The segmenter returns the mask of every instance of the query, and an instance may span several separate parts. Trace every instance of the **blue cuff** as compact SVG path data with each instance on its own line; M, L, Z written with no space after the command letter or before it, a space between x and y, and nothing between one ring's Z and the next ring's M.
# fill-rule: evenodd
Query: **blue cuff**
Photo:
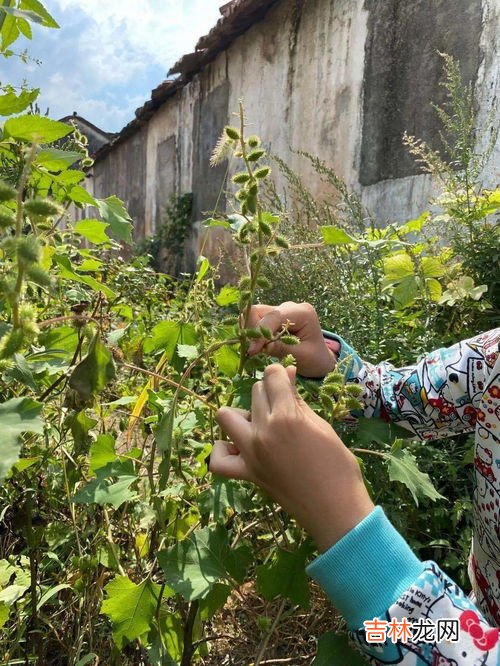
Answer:
M307 572L325 591L332 603L345 619L349 628L354 630L362 627L365 620L381 616L415 581L424 569L424 565L415 555L407 543L390 522L381 507L376 507L368 516L327 551L314 560L307 568Z
M335 340L340 343L340 349L339 358L337 364L338 371L345 373L347 381L351 381L357 377L362 369L363 363L361 359L354 349L339 336L322 329L323 336L328 339Z

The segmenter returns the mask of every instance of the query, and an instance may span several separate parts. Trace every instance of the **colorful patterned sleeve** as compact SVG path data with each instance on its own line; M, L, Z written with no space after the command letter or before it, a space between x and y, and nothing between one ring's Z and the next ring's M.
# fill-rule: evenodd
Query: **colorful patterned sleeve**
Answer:
M428 440L455 435L474 430L480 402L495 360L498 356L498 340L500 328L461 342L447 348L438 349L427 355L416 365L398 368L386 362L375 365L362 361L358 355L342 338L324 331L326 343L330 339L339 340L341 347L338 366L345 371L349 380L359 383L365 389L361 399L366 417L378 417L396 422L409 430L419 439Z

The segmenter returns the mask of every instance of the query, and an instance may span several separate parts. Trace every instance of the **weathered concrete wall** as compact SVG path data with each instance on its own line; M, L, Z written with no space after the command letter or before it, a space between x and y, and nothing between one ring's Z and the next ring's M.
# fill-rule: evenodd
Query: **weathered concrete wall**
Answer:
M98 195L117 194L126 200L137 223L136 234L152 233L160 221L162 209L171 194L194 192L194 220L212 209L220 193L223 206L226 166L213 169L208 166L209 156L223 125L234 120L232 115L242 97L252 132L260 134L268 147L300 174L319 197L325 187L290 148L305 150L328 162L381 221L409 219L422 211L434 187L429 175L420 175L400 142L405 129L433 143L437 134L436 118L428 103L443 101L443 92L439 85L442 62L435 50L448 52L460 60L466 81L474 83L479 102L478 121L499 125L500 67L498 49L500 30L500 0L282 0L269 11L264 20L253 25L171 98L167 100L140 131L115 148L94 167ZM223 235L211 234L208 242L194 225L184 268L192 268L192 261L204 242L203 252L213 257L227 243ZM499 145L486 168L485 186L496 184L500 167Z

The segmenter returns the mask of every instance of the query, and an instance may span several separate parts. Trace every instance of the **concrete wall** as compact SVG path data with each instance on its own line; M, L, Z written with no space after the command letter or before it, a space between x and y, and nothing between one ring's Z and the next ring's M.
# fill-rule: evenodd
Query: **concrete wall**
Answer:
M171 98L167 100L140 131L115 148L94 167L94 191L104 197L114 192L125 200L136 223L136 236L152 233L159 223L168 195L194 192L194 221L202 219L205 212L210 213L220 192L224 192L226 167L211 169L207 164L215 141L243 97L252 130L263 138L267 146L301 174L319 197L325 186L306 168L302 159L290 151L290 147L308 151L329 163L381 221L408 219L422 212L434 188L430 178L419 173L400 142L404 129L434 143L438 127L429 101L442 102L443 91L439 84L442 64L436 50L447 52L459 59L466 80L474 84L479 102L478 121L498 125L500 84L498 46L500 31L500 0L283 0L269 11L264 20L251 27ZM500 167L500 149L498 145L486 171L485 187L497 184ZM190 268L202 243L196 224L186 251L186 269ZM222 234L214 234L202 250L213 257L227 242Z

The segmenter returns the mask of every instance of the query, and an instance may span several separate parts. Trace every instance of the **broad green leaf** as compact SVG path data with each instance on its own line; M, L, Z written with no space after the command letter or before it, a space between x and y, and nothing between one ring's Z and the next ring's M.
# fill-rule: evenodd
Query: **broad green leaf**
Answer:
M102 434L97 437L95 442L90 446L90 461L89 470L90 474L94 474L99 469L104 467L109 463L116 461L115 440L113 436L109 434Z
M42 3L38 0L21 0L20 5L21 9L25 9L30 11L38 15L42 19L42 23L45 27L54 28L59 28L58 24L46 9Z
M14 7L9 7L4 5L0 7L0 17L3 11L9 16L19 20L27 20L32 21L36 23L41 23L43 22L40 16L34 12L30 11L21 10Z
M231 586L221 583L216 583L212 588L205 598L200 601L200 614L202 620L208 620L220 609L224 606L231 592Z
M96 206L97 204L96 200L88 193L86 189L78 185L73 186L67 195L73 202L78 203L87 204L92 206Z
M421 261L422 271L426 278L434 278L441 277L445 274L446 268L437 258L433 257L423 257Z
M71 586L68 584L59 584L49 589L43 594L38 603L38 607L40 608L42 607L61 591L65 589L71 589Z
M145 633L150 629L154 619L161 591L161 586L153 583L148 579L138 585L134 583L126 576L118 576L104 587L107 597L102 603L101 612L109 617L112 623L112 631L115 644L121 649L126 645Z
M108 299L116 299L116 294L111 289L91 276L78 274L73 268L69 257L57 254L53 256L55 262L59 268L59 276L61 279L65 279L84 284L90 287L95 291L104 293Z
M40 339L45 348L52 351L57 350L62 350L66 352L68 356L73 355L78 344L78 335L77 331L74 327L66 326L57 327L52 329L46 333L43 333Z
M189 537L167 550L160 551L158 555L158 561L165 574L166 582L170 587L189 601L204 597L210 590L214 584L231 576L241 581L245 574L251 555L248 549L244 546L231 550L227 531L222 525L218 525L214 528L206 527L194 532Z
M128 244L132 244L132 221L121 200L115 196L111 196L103 200L96 200L97 206L104 221L109 224L111 231L116 238Z
M39 434L43 433L44 424L39 416L43 405L28 398L14 398L0 404L0 430L1 434L0 447L0 480L4 478L19 456L19 439L22 434L27 432Z
M178 666L182 659L184 639L184 622L180 613L169 612L166 608L161 610L159 627L161 636L155 632L151 645L147 649L148 657L150 666Z
M97 420L90 418L83 410L69 416L69 422L71 431L74 441L75 449L77 453L85 452L86 453L90 439L89 431L97 425Z
M8 620L10 614L10 610L5 603L0 603L0 628L1 628L5 625Z
M69 382L70 387L74 389L84 400L88 400L91 396L102 391L108 383L116 377L115 367L111 353L100 340L97 333L91 343L86 357L76 366L71 375Z
M407 253L399 253L385 258L384 261L384 272L387 278L393 281L399 280L414 275L415 268L411 258Z
M193 360L197 357L199 353L197 347L193 345L181 344L177 344L177 353L179 357L188 360Z
M4 604L8 607L12 606L16 602L23 597L26 592L29 588L29 585L19 584L15 583L4 588L0 592L0 604Z
M29 105L35 101L39 94L40 90L38 89L34 89L32 90L24 90L18 94L14 92L9 92L0 96L0 115L7 116L20 113L26 109Z
M222 307L230 305L238 302L240 294L240 292L238 288L231 286L224 286L221 290L216 299L217 304Z
M193 345L197 342L197 337L195 327L191 324L182 324L172 321L163 321L156 325L152 330L150 339L145 340L144 349L147 354L161 349L165 354L169 362L173 361L176 350L178 344Z
M51 143L66 136L75 130L73 127L61 122L55 121L45 117L36 115L25 115L7 120L4 126L4 133L6 137L10 137L18 140L32 143L36 141L37 143L42 144Z
M257 567L257 586L260 593L269 601L278 596L287 598L304 608L309 607L310 593L309 582L305 571L308 549L306 545L292 552L279 550L275 559L270 563Z
M76 185L85 179L85 173L79 170L75 169L68 169L58 174L51 174L50 179L54 182L63 186L67 186Z
M99 658L97 654L95 653L89 653L80 659L76 664L76 666L86 666L89 664L92 666L93 663L98 663Z
M159 490L164 490L167 485L170 472L170 463L173 440L173 436L175 409L171 407L165 410L154 432L158 450L164 454L158 470L160 475L159 486Z
M403 308L413 303L415 299L419 294L419 286L414 275L410 275L410 276L403 278L393 290L393 298L397 308Z
M329 632L320 636L318 643L318 649L317 654L313 662L313 666L366 666L366 660L355 648L350 645L346 634L337 635L333 632Z
M360 241L350 235L342 229L331 225L325 225L320 227L321 234L326 245L337 245L359 243Z
M76 492L73 498L74 503L86 504L111 505L116 509L126 502L135 499L137 494L129 488L135 480L137 482L137 477L134 472L133 465L131 461L110 463L96 471L97 478L90 481L87 485Z
M67 151L52 147L41 150L36 157L36 164L42 166L49 171L56 172L65 170L84 157L83 153L75 151Z
M374 442L383 445L391 445L397 439L408 439L414 437L413 433L394 423L376 419L359 417L356 429L352 435L346 435L346 439L356 445L367 447Z
M424 212L417 218L409 221L400 227L399 231L404 234L409 233L420 232L422 229L425 223L430 217L430 212Z
M225 220L219 220L211 218L207 219L203 221L203 226L209 228L216 227L220 227L228 229L232 228L230 222Z
M247 489L239 482L232 480L216 478L209 489L200 494L198 498L198 505L202 514L210 513L215 521L226 520L228 511L233 511L237 513L241 513L251 509L253 505L252 501L249 497Z
M231 346L225 346L216 350L213 355L216 364L219 371L223 374L231 378L235 376L238 372L240 361L240 357L236 350Z
M433 278L426 279L426 284L431 300L438 302L442 295L442 289L441 285L437 280Z
M5 14L1 17L5 16L1 30L0 35L2 40L0 50L0 52L5 52L8 47L16 41L19 36L20 32L17 23L17 19L13 15L9 14L5 15Z
M400 449L386 455L389 462L389 476L391 481L397 481L403 483L410 491L417 506L419 498L426 497L434 501L438 499L445 499L435 488L428 474L424 473L419 470L416 458L409 452L403 449Z
M84 219L77 222L74 227L74 231L85 238L93 244L97 244L110 243L110 239L106 233L106 229L109 225L106 223L96 219Z

